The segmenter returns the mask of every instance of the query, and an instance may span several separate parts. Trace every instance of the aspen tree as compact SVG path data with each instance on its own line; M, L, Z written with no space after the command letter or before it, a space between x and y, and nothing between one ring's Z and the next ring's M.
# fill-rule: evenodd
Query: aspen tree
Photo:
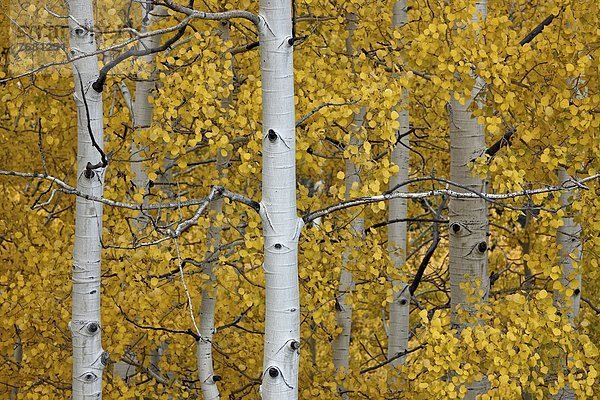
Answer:
M566 315L569 323L573 325L579 313L581 297L581 275L578 264L582 258L581 227L576 221L572 206L574 195L573 191L563 191L559 198L560 208L564 214L562 218L562 225L557 229L556 238L556 243L558 247L558 263L561 270L560 289L554 291L554 302L562 315ZM572 400L578 398L569 383L554 396L555 399ZM558 174L559 185L567 187L573 185L573 180L564 167L558 167ZM561 367L565 367L565 361L561 358Z
M411 297L408 283L404 281L392 280L394 291L394 301L390 304L389 315L388 340L388 359L408 349L410 301ZM406 256L407 228L407 223L403 221L393 222L407 218L407 200L403 198L389 200L388 250L390 254L390 258L395 268L399 269L404 265ZM407 134L409 130L408 91L403 88L402 100L397 109L400 126L396 132L398 138L391 155L391 161L399 167L399 171L390 178L389 187L394 188L398 185L407 181L409 174L409 138ZM407 4L405 0L394 2L392 18L392 28L399 29L407 23ZM392 361L392 365L403 364L405 357L399 357ZM409 186L406 184L397 190L407 194Z
M260 21L259 26L260 58L262 89L262 200L260 206L264 240L265 306L264 359L260 394L264 400L277 400L296 399L298 395L298 373L300 342L300 313L298 277L298 241L303 224L296 211L296 153L292 21L291 2L284 0L261 0L259 4Z
M72 395L74 400L97 399L102 397L102 372L108 361L108 353L103 350L101 344L100 297L102 214L103 208L101 203L77 197L75 216L75 239L73 253L72 319L69 324L73 337ZM102 93L97 92L92 86L98 76L97 56L93 55L73 61L73 70L75 85L75 101L77 106L78 122L77 179L77 190L91 196L102 197L105 168L107 164L106 156L103 151L103 124ZM72 57L97 51L95 39L93 7L91 0L68 0L70 52Z
M208 231L208 239L209 249L206 256L209 260L204 271L209 277L209 279L202 289L202 293L199 324L200 338L197 343L197 350L196 355L197 359L198 375L204 400L216 400L220 398L217 382L220 380L220 376L214 374L213 357L213 335L215 331L214 321L215 317L216 292L216 279L214 269L218 265L219 247L221 243L221 230L219 223L223 207L223 199L217 199L210 204L210 210L213 216L216 221L212 221ZM219 153L217 157L217 167L219 178L224 177L228 159Z
M216 400L221 398L217 384L221 377L214 374L213 355L213 343L216 297L216 277L213 269L218 266L219 248L221 241L221 222L223 206L223 199L217 199L210 204L209 208L213 218L208 229L208 250L206 257L209 261L204 272L210 277L207 284L203 287L200 312L200 333L201 337L197 345L197 360L198 372L204 400ZM226 176L230 155L228 150L222 148L217 150L216 165L219 181ZM223 41L229 41L229 21L222 21L218 33ZM221 101L221 105L226 110L230 107L232 100L232 93Z
M478 310L477 304L487 300L489 292L488 261L488 237L489 228L487 202L482 198L464 199L451 197L449 204L449 259L452 323L460 332L474 318ZM470 162L485 153L486 147L484 126L480 124L472 114L472 109L485 89L485 80L475 76L475 84L468 99L459 99L453 96L448 105L450 142L450 180L462 186L450 186L458 192L469 192L486 193L486 180L481 178L471 170ZM475 399L477 395L485 393L488 385L484 379L469 385L466 398ZM476 2L476 13L473 17L473 22L479 22L479 13L483 21L487 13L487 0ZM467 312L466 318L462 312Z
M350 343L352 327L352 304L345 299L352 291L354 287L352 268L355 263L352 259L352 246L348 246L342 257L342 267L336 303L336 319L337 325L341 330L340 334L335 337L332 343L332 352L333 362L337 373L348 374L350 359ZM345 161L345 170L344 179L346 200L350 198L353 190L357 190L361 187L360 168L348 157ZM359 111L354 114L351 129L349 146L361 147L362 143L360 136L366 112L366 107L361 107ZM353 13L346 13L346 28L348 35L346 42L346 53L351 59L355 52L353 41L354 32L357 28L357 15ZM364 237L364 217L359 214L351 222L349 228L353 237L359 238ZM337 388L343 399L349 399L349 394L343 383Z
M469 289L474 288L476 297L484 300L488 297L489 285L487 270L487 235L489 230L486 201L480 198L469 199L451 198L449 203L450 281L451 291L452 323L460 329L466 325L459 315L459 308L471 314L475 312L475 305L467 299ZM450 140L450 180L468 189L450 185L452 189L461 192L473 191L479 193L486 193L486 181L475 174L470 167L471 160L484 154L486 148L484 126L479 124L472 114L472 107L477 97L483 95L485 81L477 77L470 98L458 100L453 96L448 105ZM477 10L484 18L487 10L487 1L477 2ZM472 19L477 22L477 16Z

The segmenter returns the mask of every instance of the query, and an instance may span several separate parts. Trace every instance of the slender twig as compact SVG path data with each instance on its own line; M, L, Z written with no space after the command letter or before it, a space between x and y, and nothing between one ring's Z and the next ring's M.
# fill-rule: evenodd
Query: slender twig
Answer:
M250 12L241 10L236 10L221 12L206 12L198 11L188 7L180 5L171 0L164 0L164 5L165 5L175 11L180 12L192 18L208 20L227 20L239 18L240 19L245 19L251 22L257 26L260 24L260 17Z
M98 78L92 85L95 91L99 93L103 91L104 84L109 71L120 63L131 57L140 57L157 53L167 49L183 36L188 25L189 17L182 21L182 26L174 36L166 41L161 45L156 47L141 49L132 49L123 53L116 57L106 64L100 69Z
M192 336L197 342L200 338L195 332L190 329L184 330L170 329L162 327L158 327L140 324L134 320L129 317L124 311L120 305L113 299L114 303L119 309L125 320L132 324L141 329L148 330L159 331L176 334L184 334Z
M76 69L79 79L81 91L82 100L85 108L86 114L86 119L87 127L91 142L93 147L99 152L101 159L100 163L95 164L95 165L88 162L86 166L86 175L85 175L88 179L92 177L91 171L100 168L104 168L108 165L108 161L104 152L98 144L95 139L91 126L91 122L89 109L86 98L86 93L83 84L82 78L80 73L78 69Z
M582 297L581 296L581 300L587 304L596 314L596 315L600 315L600 308L596 307L589 299Z
M571 183L563 186L548 186L536 189L516 192L492 194L481 193L470 190L469 192L458 192L448 189L436 189L425 192L407 193L400 192L386 193L380 195L361 197L352 199L312 212L306 214L302 217L304 222L308 223L318 218L323 217L337 211L345 209L398 198L417 199L438 196L447 196L455 198L480 198L486 201L495 203L507 208L516 209L526 209L498 203L498 200L503 200L526 196L560 191L571 190L578 187L578 185L600 178L600 173L598 173L587 177L578 181L578 184ZM442 181L454 186L462 186L450 181L440 178L423 178L423 180L431 179Z
M397 359L419 350L425 347L428 343L424 343L414 348L409 350L408 349L397 353L393 356L384 361L379 363L375 365L361 370L359 374L364 374L380 368L388 364Z
M355 104L359 101L357 100L351 100L353 101L349 101L342 103L324 103L318 106L305 115L299 120L296 123L296 129L300 126L307 120L312 116L322 109L326 107L339 107L347 105L351 105Z
M208 198L202 198L180 202L157 204L142 204L128 203L110 200L105 198L85 194L61 180L55 177L37 173L30 173L14 171L6 171L0 170L0 175L46 180L54 183L61 187L60 191L66 194L71 194L83 198L111 206L121 208L144 211L150 210L175 209L185 207L190 207L204 204ZM260 204L253 200L240 194L232 192L222 187L215 186L215 190L220 194L215 199L221 197L228 198L232 201L241 203L246 205L258 212L260 208Z
M544 30L544 28L550 24L558 15L554 15L552 14L547 17L530 32L519 42L519 45L523 46L528 43L529 43Z
M418 268L412 283L409 288L409 292L411 296L415 293L432 256L437 248L439 241L439 226L438 222L433 222L433 239L431 243ZM439 220L442 210L446 207L447 197L444 197L441 202L437 210L434 220Z

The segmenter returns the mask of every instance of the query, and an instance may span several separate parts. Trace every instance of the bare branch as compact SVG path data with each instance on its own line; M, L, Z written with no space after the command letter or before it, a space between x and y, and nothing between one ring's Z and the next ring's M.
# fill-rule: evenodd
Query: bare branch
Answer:
M245 19L250 21L257 26L260 24L260 17L250 12L241 10L235 10L223 12L202 12L178 4L171 0L164 0L163 5L173 10L184 14L194 19L215 20L227 20L239 18L240 19Z
M439 226L438 222L434 222L433 225L433 239L431 243L418 268L412 283L409 288L409 292L411 296L415 293L432 256L434 253L439 243ZM446 207L447 197L444 197L441 202L436 212L434 219L436 221L440 218L442 210Z
M351 100L353 101L349 101L342 103L324 103L318 106L311 111L305 115L298 121L296 123L296 128L297 128L302 125L302 124L316 113L322 109L326 107L339 107L347 105L351 105L355 104L360 100Z
M17 75L12 76L0 79L0 84L13 80L29 76L46 69L57 66L67 65L73 62L84 58L101 54L112 51L119 50L141 39L171 32L179 29L189 22L185 20L180 23L171 27L137 34L135 38L132 38L120 43L88 53L82 54L76 56L70 57L66 60L46 63L35 68Z
M380 368L384 366L401 357L419 350L425 347L428 343L424 343L412 349L399 352L393 356L382 362L371 367L366 368L361 370L359 374L364 374Z
M337 211L362 205L386 201L397 198L417 199L438 196L447 196L457 198L481 198L487 201L497 203L497 200L503 200L526 196L560 191L571 190L575 188L586 188L582 184L600 178L600 172L577 181L577 183L569 182L563 186L548 186L536 189L516 192L492 194L473 192L459 192L447 189L436 189L425 192L405 193L398 192L386 193L380 195L361 197L341 202L337 204L306 214L302 217L304 222L308 223L316 219L327 215ZM455 186L461 186L450 181L440 178L435 178L435 180L443 181ZM423 178L424 180L433 178ZM499 204L506 207L510 206Z
M159 204L142 204L128 203L110 200L105 198L85 194L81 192L59 179L48 175L37 173L29 173L14 171L8 171L0 170L0 176L11 176L24 178L41 179L54 183L61 187L60 191L67 194L71 194L89 200L98 202L110 206L134 210L138 210L142 211L164 209L174 209L201 205L207 202L207 197L203 198L179 202ZM257 212L260 208L260 204L255 201L240 194L232 192L220 186L214 186L219 193L219 197L229 198L232 202L238 202L249 206Z

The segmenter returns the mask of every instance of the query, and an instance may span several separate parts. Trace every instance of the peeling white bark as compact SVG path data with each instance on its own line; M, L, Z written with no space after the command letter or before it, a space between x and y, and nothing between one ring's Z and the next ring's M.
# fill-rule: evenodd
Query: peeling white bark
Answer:
M72 319L69 324L73 337L73 365L72 388L73 400L102 399L102 373L108 359L108 353L104 352L101 345L100 301L102 204L77 197L76 202L75 227L75 239L73 252L72 289ZM97 56L91 56L73 61L75 88L75 97L78 119L77 188L80 192L101 198L103 192L104 168L97 169L91 174L85 172L87 163L98 164L101 158L98 150L93 146L88 129L88 118L83 99L88 103L89 121L95 140L99 147L103 149L103 123L102 94L95 91L91 86L98 76ZM92 0L68 0L71 57L97 51L93 30L94 24ZM80 79L83 85L84 93L82 93Z
M408 350L410 302L411 296L408 283L400 280L393 280L391 284L399 289L394 291L394 301L390 304L389 315L388 340L388 358L392 358L399 353ZM388 249L393 266L398 270L405 264L407 236L407 222L396 222L388 225ZM391 161L400 167L398 173L391 177L389 184L390 189L407 180L409 175L409 137L404 135L394 147L391 156ZM400 136L409 131L408 91L404 88L401 102L398 108L400 128L394 133ZM407 199L403 198L389 200L389 221L407 218ZM392 27L396 29L408 23L406 0L400 0L395 3L393 8ZM400 357L391 362L393 366L403 364L406 357ZM404 193L408 193L408 185L405 185L397 190Z
M284 0L261 0L259 4L259 31L263 109L262 116L263 136L262 199L260 207L264 239L264 265L266 288L264 355L262 382L260 390L262 398L266 400L298 399L298 371L300 336L300 319L297 252L299 235L303 226L302 220L297 216L296 199L295 117L293 67L293 46L289 43L292 37L291 2Z

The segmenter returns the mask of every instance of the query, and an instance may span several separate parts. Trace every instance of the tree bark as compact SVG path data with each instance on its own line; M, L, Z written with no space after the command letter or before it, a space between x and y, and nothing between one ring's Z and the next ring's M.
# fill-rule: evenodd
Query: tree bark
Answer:
M394 291L394 298L389 310L388 360L400 353L406 351L408 347L410 302L411 298L408 282L400 280L392 280ZM408 180L409 172L409 135L403 136L409 130L408 91L404 88L401 102L397 108L399 115L398 119L400 126L395 135L400 138L392 150L391 160L394 164L399 166L399 172L390 178L389 187L394 188L399 184ZM388 224L388 249L391 261L396 269L401 269L405 262L407 235L407 222L397 222ZM407 218L407 199L398 198L389 201L389 221ZM400 0L395 3L393 9L392 27L398 29L407 23L407 7L406 0ZM406 356L396 358L391 362L392 366L403 364ZM408 192L408 185L404 185L397 190L401 192Z
M73 349L72 391L74 400L97 399L102 398L102 374L109 355L101 347L100 294L102 214L102 204L77 197L75 219L75 239L73 253L72 286L72 319L69 324L72 333ZM105 165L92 169L88 167L103 164L103 122L102 95L94 90L91 85L98 77L97 56L90 56L73 62L73 68L75 84L75 101L77 106L78 122L77 190L88 195L99 197L103 195ZM94 21L92 0L68 0L69 9L70 51L72 57L97 51L94 31Z
M352 251L352 245L348 244L348 250L344 252L342 259L342 268L336 303L336 319L337 325L341 330L340 334L335 337L332 343L332 352L334 367L338 373L348 374L349 366L349 356L352 322L352 315L353 309L352 304L346 300L347 296L353 291L354 287L353 273L350 267L356 263L351 259ZM353 187L360 187L361 183L360 174L360 168L349 159L345 159L345 196L347 200L351 198L350 193ZM361 146L362 142L358 136L363 125L366 112L366 107L362 107L359 112L354 115L354 119L351 129L350 145ZM352 219L350 226L352 237L359 241L364 237L364 218L361 214ZM348 399L349 395L342 382L338 387L338 391L343 399Z
M577 264L582 258L581 227L574 219L574 214L571 208L574 193L571 191L563 191L560 195L560 207L566 213L562 219L563 225L557 229L556 240L558 247L558 262L561 268L562 272L560 280L562 288L554 291L553 299L556 306L562 315L567 315L569 322L573 324L579 313L581 297L581 274ZM554 399L569 400L573 400L577 398L573 389L567 382L564 387L554 396ZM564 168L560 167L558 171L559 184L565 186L572 179ZM563 369L566 368L564 357L561 357L561 364Z
M262 178L262 199L260 207L264 239L264 266L266 286L264 357L262 380L260 391L263 399L284 400L298 398L298 375L300 328L298 269L298 240L304 222L297 216L296 200L295 123L292 24L291 2L284 0L261 0L259 4L259 31L263 110L262 115L262 151L263 155Z
M460 331L465 327L477 322L476 315L478 304L487 301L489 292L488 259L488 245L487 238L489 230L487 203L482 198L465 199L452 197L449 202L449 259L451 302L451 324ZM475 83L470 96L462 103L453 97L448 105L450 140L450 180L463 186L462 187L450 186L458 192L465 192L469 190L481 193L486 193L486 181L472 172L469 166L470 161L484 154L486 150L484 126L479 124L470 111L471 105L484 89L485 81L475 76ZM483 379L469 385L465 399L473 399L487 391L487 380ZM487 11L487 1L477 1L476 10L485 18ZM477 21L477 15L473 15L473 21ZM466 314L460 315L459 310Z

